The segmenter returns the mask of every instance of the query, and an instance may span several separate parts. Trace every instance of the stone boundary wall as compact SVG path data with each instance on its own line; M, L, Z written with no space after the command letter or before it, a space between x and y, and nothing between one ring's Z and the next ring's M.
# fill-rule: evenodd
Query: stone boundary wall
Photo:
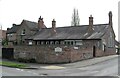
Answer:
M60 46L61 49L62 47L62 51L60 52L55 52L55 50L56 46L15 46L14 49L14 58L16 59L20 58L27 59L34 59L39 63L64 63L73 62L85 59L93 58L93 54L92 49L91 47L86 48L88 49L83 49L79 47L67 46Z
M99 42L97 41L92 40L90 41L83 41L83 45L79 46L73 45L33 45L29 46L31 45L27 46L29 45L14 46L14 58L17 59L21 58L24 59L28 60L31 59L35 59L37 63L68 63L77 61L87 59L93 58L93 46L95 46L95 57L98 57L108 55L115 54L115 49L113 48L106 48L105 51L103 51L101 45L96 44Z

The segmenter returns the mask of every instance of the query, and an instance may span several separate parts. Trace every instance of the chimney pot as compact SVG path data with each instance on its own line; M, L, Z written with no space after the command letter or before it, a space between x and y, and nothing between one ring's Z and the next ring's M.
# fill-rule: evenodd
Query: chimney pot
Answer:
M7 28L8 31L10 28Z
M13 26L16 26L16 24L13 24Z

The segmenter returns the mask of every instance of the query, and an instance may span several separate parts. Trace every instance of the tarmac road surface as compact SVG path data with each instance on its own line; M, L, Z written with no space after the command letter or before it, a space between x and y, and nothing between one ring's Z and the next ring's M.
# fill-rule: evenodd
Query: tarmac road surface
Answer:
M91 65L84 67L76 67L72 66L74 67L71 66L71 68L66 65L57 65L43 66L39 66L39 69L22 69L12 68L6 67L2 67L2 75L5 76L81 76L81 78L99 78L99 76L112 76L111 78L118 78L117 75L118 77L118 69L120 69L120 65L119 67L118 64L119 62L120 64L120 59L118 63L118 58L119 57L114 57L116 58L113 58L109 60L107 60L103 62L97 63L98 64ZM79 64L80 63L75 63L78 64ZM80 65L76 65L78 66ZM116 77L114 77L115 75ZM103 78L105 78L103 77L101 77ZM85 77L82 77L83 76ZM108 78L106 77L105 77L106 78ZM109 78L111 77L108 77Z

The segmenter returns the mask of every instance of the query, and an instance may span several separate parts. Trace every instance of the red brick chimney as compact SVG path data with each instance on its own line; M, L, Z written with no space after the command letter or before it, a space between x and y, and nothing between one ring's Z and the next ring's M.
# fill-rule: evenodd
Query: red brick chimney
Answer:
M89 24L88 31L94 30L93 29L93 19L92 15L90 15L89 20Z
M46 27L44 24L43 18L41 18L41 15L38 21L38 27L39 29L43 28L47 28Z
M55 19L53 19L52 24L52 32L55 33L56 33L56 23Z

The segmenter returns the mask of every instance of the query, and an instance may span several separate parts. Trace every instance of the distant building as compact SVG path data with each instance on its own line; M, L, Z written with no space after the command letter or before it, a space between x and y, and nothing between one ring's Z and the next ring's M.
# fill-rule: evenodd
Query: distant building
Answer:
M116 54L115 41L115 34L113 29L112 18L112 12L110 11L108 15L109 17L109 23L105 24L93 24L93 19L92 14L89 18L89 25L72 26L62 27L56 27L56 23L55 19L53 19L52 24L52 28L47 28L44 24L44 22L42 18L40 16L40 20L39 18L38 23L35 23L24 20L23 21L20 25L20 26L16 32L16 41L18 44L14 46L14 58L17 59L21 58L24 59L28 60L30 59L34 59L39 63L65 63L72 62L95 57L109 55Z
M13 27L9 28L7 28L6 36L8 41L8 45L12 45L11 46L15 44L17 44L17 35L18 37L17 32L18 28L19 30L20 25L13 24Z
M5 40L6 38L6 30L2 30L2 39Z
M0 39L1 41L6 39L6 30L4 30L0 29Z
M6 30L2 30L2 26L0 29L0 59L2 56L2 48L3 46L2 45L4 41L5 39L6 41Z

